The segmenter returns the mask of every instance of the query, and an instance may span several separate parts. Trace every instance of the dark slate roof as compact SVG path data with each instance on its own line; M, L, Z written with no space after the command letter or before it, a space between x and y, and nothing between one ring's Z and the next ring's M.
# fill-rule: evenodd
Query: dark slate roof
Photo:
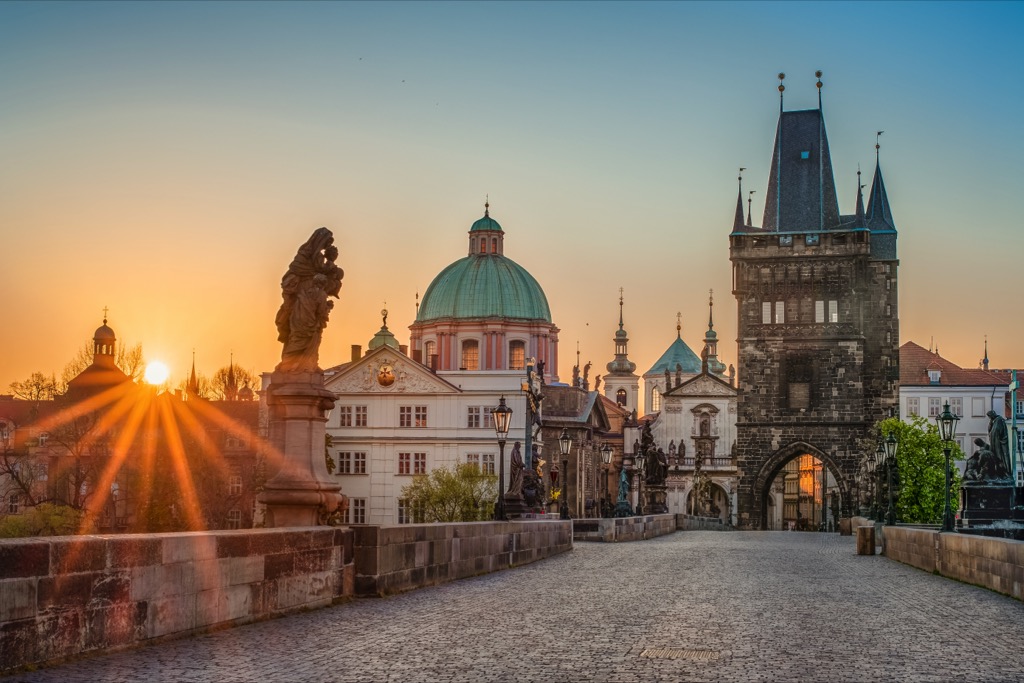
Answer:
M781 112L778 125L762 225L764 230L781 231L835 229L840 223L838 204L826 132L821 110Z

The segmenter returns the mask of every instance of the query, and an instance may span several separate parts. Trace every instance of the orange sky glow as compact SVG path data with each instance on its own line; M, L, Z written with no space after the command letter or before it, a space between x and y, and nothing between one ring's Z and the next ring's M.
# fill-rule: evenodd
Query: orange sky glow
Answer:
M0 124L0 223L4 334L0 390L36 371L59 373L102 321L104 306L121 343L142 343L146 359L167 363L172 386L186 377L194 349L197 369L209 377L231 359L255 373L271 370L281 356L274 326L282 276L298 246L320 225L333 230L345 278L321 347L322 367L348 361L350 344L365 345L377 330L386 300L389 328L406 344L416 298L445 266L466 254L467 231L490 196L491 214L505 228L505 254L529 270L545 290L560 337L560 377L570 378L577 345L596 376L611 359L622 286L631 359L645 372L674 339L677 311L682 313L683 339L699 353L706 325L708 289L714 289L720 359L735 364L736 320L728 248L739 166L759 224L778 111L776 71L787 71L786 109L817 107L813 72L824 69L824 105L841 213L853 213L858 164L870 182L876 130L883 130L881 159L899 237L901 342L936 343L943 356L965 367L977 367L987 334L992 368L1024 367L1020 318L1015 313L1021 242L1015 187L1024 143L1015 127L1021 105L1021 61L1012 54L1020 5L875 5L869 12L841 2L806 13L804 3L768 6L690 3L361 4L6 3L0 7ZM808 40L782 46L769 39L773 25ZM825 36L812 28L824 21L835 28ZM884 55L862 40L873 33Z

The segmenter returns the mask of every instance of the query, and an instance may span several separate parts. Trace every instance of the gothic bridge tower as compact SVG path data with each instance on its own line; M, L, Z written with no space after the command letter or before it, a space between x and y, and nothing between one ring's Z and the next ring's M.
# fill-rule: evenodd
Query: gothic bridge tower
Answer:
M738 404L737 409L738 523L741 528L766 529L772 481L789 461L806 454L818 459L835 480L843 515L850 514L859 466L866 449L873 449L871 426L898 410L899 342L896 232L880 170L876 138L876 164L868 205L865 211L859 171L855 214L840 215L821 103L821 83L818 71L818 109L785 112L780 96L780 113L761 227L752 226L749 214L744 222L741 185L730 243L734 293L738 309Z

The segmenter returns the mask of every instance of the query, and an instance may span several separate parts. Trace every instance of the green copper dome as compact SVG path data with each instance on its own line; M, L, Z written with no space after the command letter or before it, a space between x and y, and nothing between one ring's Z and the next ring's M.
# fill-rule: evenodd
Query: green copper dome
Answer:
M469 233L470 255L451 264L436 276L425 292L417 316L417 322L447 319L467 319L496 318L551 322L551 314L545 294L535 279L522 267L504 255L504 232L499 224L490 216L485 203L485 215L473 223Z
M696 374L701 372L702 365L701 360L686 344L678 335L662 356L645 374L662 373L667 370L671 373L675 374L677 363L681 368L682 373Z
M522 267L510 259L498 254L474 254L454 262L437 275L426 290L417 317L418 322L448 318L501 318L552 321L546 296L537 281Z

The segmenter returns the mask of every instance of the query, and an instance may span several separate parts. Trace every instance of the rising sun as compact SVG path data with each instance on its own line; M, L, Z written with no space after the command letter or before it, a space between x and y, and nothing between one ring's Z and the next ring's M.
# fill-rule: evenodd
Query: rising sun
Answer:
M145 381L150 384L155 385L163 384L167 379L169 375L169 369L165 364L159 361L153 361L147 364L144 375Z

